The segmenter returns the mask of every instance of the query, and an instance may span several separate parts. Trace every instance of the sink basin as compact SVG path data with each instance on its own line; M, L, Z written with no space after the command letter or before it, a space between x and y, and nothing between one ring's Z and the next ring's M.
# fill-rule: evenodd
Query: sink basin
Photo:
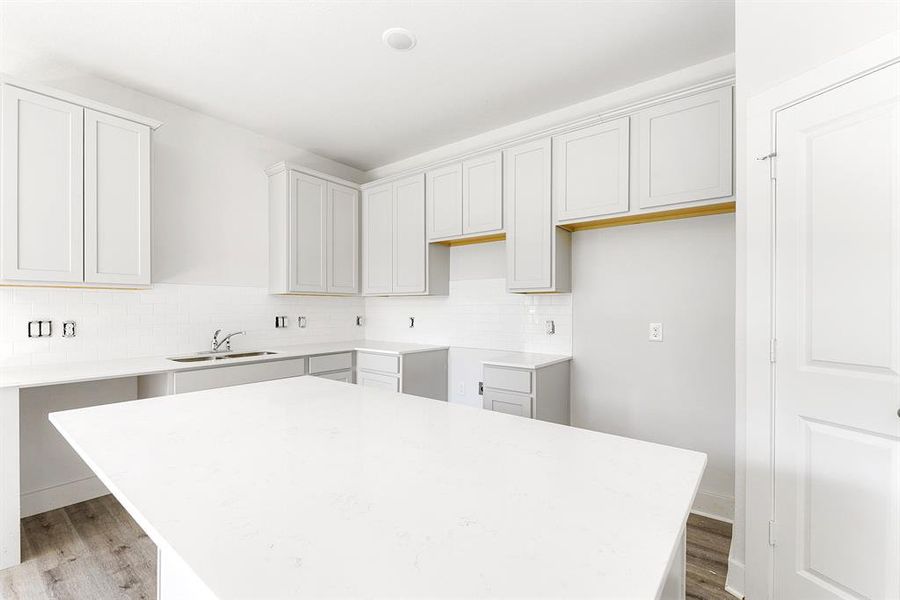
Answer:
M174 357L167 359L177 362L189 363L196 362L204 362L234 358L243 358L270 355L276 354L275 352L265 351L252 351L250 352L239 352L223 354L217 354L205 353L192 356L178 357Z

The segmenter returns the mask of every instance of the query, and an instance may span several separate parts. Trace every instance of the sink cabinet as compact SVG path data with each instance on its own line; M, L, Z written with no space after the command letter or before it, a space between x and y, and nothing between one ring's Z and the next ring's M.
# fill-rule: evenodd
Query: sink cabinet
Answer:
M185 393L298 376L306 374L306 358L300 358L273 360L261 362L224 365L198 369L141 376L138 381L139 391L138 396L144 398L164 395Z
M142 122L137 115L118 116L110 106L107 113L86 99L82 105L69 95L42 88L39 93L16 85L2 85L2 135L0 161L4 175L0 192L0 255L0 280L7 282L92 286L145 286L150 284L151 251L150 208L150 134L152 121Z
M269 290L275 294L299 293L330 295L350 295L358 293L359 231L359 192L355 184L307 169L280 163L267 170L269 182Z

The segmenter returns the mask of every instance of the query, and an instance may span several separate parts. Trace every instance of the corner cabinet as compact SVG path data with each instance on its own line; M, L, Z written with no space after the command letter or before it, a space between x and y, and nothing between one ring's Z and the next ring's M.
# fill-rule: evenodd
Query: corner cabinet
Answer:
M507 264L507 289L511 292L529 293L542 292L570 292L571 233L554 227L551 188L551 140L546 138L512 147L504 151L503 191L507 217L506 240Z
M282 294L293 293L346 295L358 293L358 254L359 193L354 184L313 171L280 163L267 170L269 181L269 287L271 293Z
M43 88L38 92L5 83L2 88L2 186L0 190L0 279L7 282L92 286L145 286L151 283L150 174L150 131L161 124L108 107L105 113L93 102ZM132 119L111 113L119 111Z
M449 248L427 244L426 236L425 176L421 174L368 187L363 192L362 225L362 243L363 295L408 295L447 294L449 290Z

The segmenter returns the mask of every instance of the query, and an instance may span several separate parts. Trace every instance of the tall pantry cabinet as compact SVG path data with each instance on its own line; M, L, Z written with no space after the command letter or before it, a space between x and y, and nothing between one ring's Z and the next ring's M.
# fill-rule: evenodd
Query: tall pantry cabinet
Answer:
M47 88L31 89L5 82L2 87L2 129L0 167L0 277L3 282L92 286L149 286L151 253L150 232L150 131L161 123Z

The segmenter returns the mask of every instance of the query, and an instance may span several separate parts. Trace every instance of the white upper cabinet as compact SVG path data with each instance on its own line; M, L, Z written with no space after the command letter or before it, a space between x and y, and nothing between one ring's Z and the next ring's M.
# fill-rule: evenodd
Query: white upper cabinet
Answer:
M387 183L377 184L364 190L362 219L363 241L362 245L363 283L363 295L408 295L447 294L449 287L449 247L430 244L426 240L426 221L425 174L419 174Z
M150 127L85 108L84 129L84 281L91 283L108 283L146 285L150 284Z
M629 117L619 119L576 130L553 138L553 162L554 202L556 209L556 223L563 223L626 212L629 208Z
M4 85L2 93L2 197L0 201L2 232L0 236L3 279L42 282L83 282L83 107L15 87Z
M439 240L460 236L463 232L463 222L462 167L459 163L430 171L426 174L427 224L428 241Z
M290 208L291 230L290 244L291 274L291 292L326 292L326 228L327 208L326 204L327 184L325 180L292 170L290 178Z
M502 152L497 152L467 160L462 163L462 216L463 234L484 234L502 231L503 227L502 166Z
M391 183L364 190L362 215L363 225L363 294L388 294L392 293L393 277L393 225L394 221L393 204L393 186Z
M724 87L655 106L638 113L635 118L636 172L634 191L638 208L645 209L727 197L732 195L732 87Z
M10 84L2 85L2 187L0 191L0 280L71 285L149 285L151 281L150 131L161 123L55 90L37 88L40 93Z
M354 184L312 171L279 163L267 169L269 181L269 288L271 293L354 294L358 292L359 193Z
M327 243L327 292L334 293L354 294L358 292L359 223L359 191L353 188L329 182L327 204L327 229L326 233Z
M394 267L392 291L396 293L426 293L426 250L425 227L425 192L423 175L416 175L394 183L393 195L394 227L394 244L393 257Z
M504 170L503 186L506 211L508 216L506 241L507 261L507 289L512 292L528 292L569 291L569 233L558 229L553 225L551 197L551 139L546 139L525 143L505 150L503 162Z

